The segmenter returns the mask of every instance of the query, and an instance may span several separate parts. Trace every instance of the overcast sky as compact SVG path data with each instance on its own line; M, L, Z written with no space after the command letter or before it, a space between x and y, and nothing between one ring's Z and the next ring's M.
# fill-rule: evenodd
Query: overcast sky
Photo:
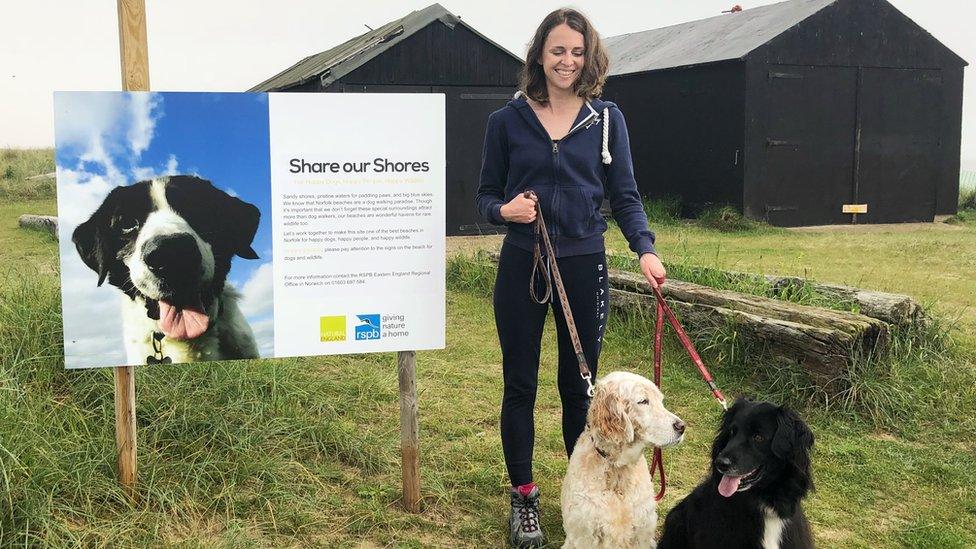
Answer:
M430 4L430 0L366 0L342 3L316 0L147 0L151 87L157 91L243 91L310 54L318 53L367 30L364 23L374 28ZM118 90L120 82L116 2L112 0L34 0L29 2L2 0L4 23L0 39L0 147L51 147L53 143L53 90ZM655 28L717 15L737 0L642 0L636 1L582 0L567 4L587 12L602 35L607 36ZM520 56L537 23L550 11L567 3L554 1L497 0L442 0L440 4L495 41ZM976 2L969 0L890 0L900 10L965 59L976 62L976 35L970 27L976 18ZM962 156L964 168L976 169L976 96L971 67L966 69ZM769 0L738 0L745 9L776 2Z

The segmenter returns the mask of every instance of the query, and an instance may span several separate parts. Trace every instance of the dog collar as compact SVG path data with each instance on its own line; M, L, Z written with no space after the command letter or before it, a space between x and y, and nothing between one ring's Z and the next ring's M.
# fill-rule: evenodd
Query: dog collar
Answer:
M150 335L153 347L153 355L146 356L146 365L161 364L168 364L172 363L172 359L169 357L164 355L162 348L162 340L166 337L164 333L157 331L151 331Z
M599 455L603 458L605 459L609 456L608 455L598 447L594 437L593 437L591 433L591 439L593 442L594 448Z

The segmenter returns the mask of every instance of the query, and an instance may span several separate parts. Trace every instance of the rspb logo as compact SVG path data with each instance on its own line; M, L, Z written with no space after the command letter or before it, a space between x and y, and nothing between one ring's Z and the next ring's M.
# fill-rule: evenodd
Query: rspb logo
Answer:
M381 338L380 314L362 314L356 316L359 322L355 329L355 340L377 340Z

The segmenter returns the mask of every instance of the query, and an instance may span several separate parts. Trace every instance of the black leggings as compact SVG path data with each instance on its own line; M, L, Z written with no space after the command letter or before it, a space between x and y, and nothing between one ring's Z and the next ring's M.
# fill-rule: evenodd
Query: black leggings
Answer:
M516 486L532 482L532 461L534 442L534 406L537 392L541 339L549 304L537 304L530 298L528 290L532 264L532 253L505 243L501 251L493 299L496 325L501 346L503 360L504 392L501 415L501 435L504 454L511 483ZM588 365L595 379L609 303L609 286L604 252L560 258L557 262L565 287ZM577 439L584 429L589 400L585 382L580 376L578 363L554 284L552 306L556 323L558 346L558 385L562 406L562 431L567 454L571 453Z

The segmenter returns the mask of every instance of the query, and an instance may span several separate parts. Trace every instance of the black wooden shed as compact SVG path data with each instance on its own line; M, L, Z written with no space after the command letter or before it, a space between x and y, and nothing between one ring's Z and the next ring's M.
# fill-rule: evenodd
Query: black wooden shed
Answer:
M604 96L619 103L628 120L637 179L642 192L648 196L677 195L691 211L712 204L733 204L749 217L784 226L850 223L853 215L843 213L846 205L866 205L868 213L855 216L858 223L925 221L956 212L959 186L963 69L968 64L885 0L792 0L673 26L606 38L612 65Z
M493 42L438 4L433 4L347 41L329 50L310 56L254 87L248 91L296 92L444 93L446 97L447 190L446 235L495 233L499 228L486 223L474 207L480 172L480 162L488 114L503 106L516 90L522 59Z

